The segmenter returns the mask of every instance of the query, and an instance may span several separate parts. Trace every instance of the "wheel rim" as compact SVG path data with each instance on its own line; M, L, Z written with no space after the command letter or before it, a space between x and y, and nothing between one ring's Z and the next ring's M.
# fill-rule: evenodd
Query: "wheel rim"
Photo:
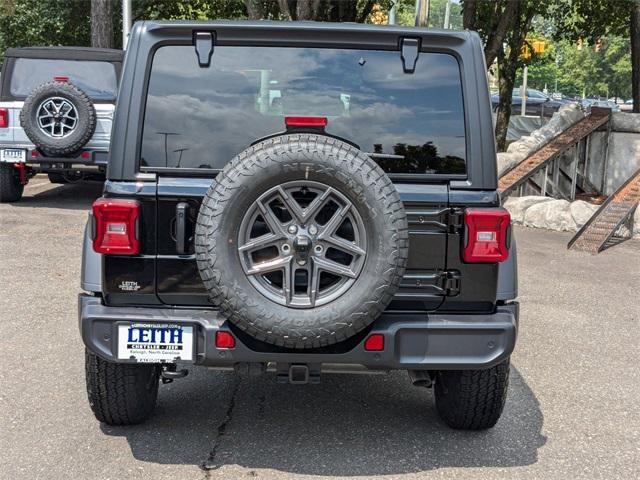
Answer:
M314 181L293 181L269 189L254 202L245 214L241 223L238 239L238 251L243 271L252 285L267 298L279 304L296 308L312 308L330 303L345 293L356 281L362 269L366 255L366 235L362 219L352 202L335 188Z
M64 137L72 133L76 128L78 121L78 115L76 107L67 99L60 97L50 97L42 102L38 108L37 113L37 119L39 130L46 135L53 138L59 138Z

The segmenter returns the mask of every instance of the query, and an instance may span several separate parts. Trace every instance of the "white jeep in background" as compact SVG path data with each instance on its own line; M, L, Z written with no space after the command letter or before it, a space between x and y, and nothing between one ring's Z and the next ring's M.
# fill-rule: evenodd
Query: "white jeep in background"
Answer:
M9 49L5 52L0 89L0 202L17 202L22 196L23 190L29 179L38 173L47 173L52 183L64 183L103 175L107 165L111 128L123 56L123 51L82 47L33 47Z

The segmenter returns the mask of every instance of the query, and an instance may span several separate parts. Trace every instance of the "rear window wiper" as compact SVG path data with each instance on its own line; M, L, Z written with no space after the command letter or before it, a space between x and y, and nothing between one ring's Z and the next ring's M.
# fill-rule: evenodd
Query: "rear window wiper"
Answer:
M405 158L405 156L403 155L380 153L364 152L365 154L370 156L372 158L381 158L398 159L400 160Z

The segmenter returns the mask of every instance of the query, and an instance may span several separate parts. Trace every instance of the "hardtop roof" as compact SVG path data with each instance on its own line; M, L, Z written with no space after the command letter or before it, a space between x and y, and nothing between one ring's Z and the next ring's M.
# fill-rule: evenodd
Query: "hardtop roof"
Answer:
M58 59L67 60L94 61L122 62L124 54L123 50L101 48L83 47L55 46L47 47L33 47L11 48L7 49L5 53L5 57L10 58Z

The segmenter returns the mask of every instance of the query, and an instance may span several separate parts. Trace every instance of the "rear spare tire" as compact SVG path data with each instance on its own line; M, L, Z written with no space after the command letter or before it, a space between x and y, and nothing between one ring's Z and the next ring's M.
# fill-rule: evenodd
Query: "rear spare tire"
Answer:
M26 134L36 147L49 156L70 156L76 153L91 139L96 127L96 114L94 106L88 96L78 87L69 83L56 81L43 84L36 88L26 99L20 114L20 122Z
M275 137L256 144L235 157L216 178L203 199L196 227L196 255L199 271L212 300L230 322L258 340L288 348L307 349L330 345L346 339L367 327L383 312L395 293L404 272L408 250L408 239L406 215L398 193L385 173L366 155L350 145L330 137L319 135L296 134Z

